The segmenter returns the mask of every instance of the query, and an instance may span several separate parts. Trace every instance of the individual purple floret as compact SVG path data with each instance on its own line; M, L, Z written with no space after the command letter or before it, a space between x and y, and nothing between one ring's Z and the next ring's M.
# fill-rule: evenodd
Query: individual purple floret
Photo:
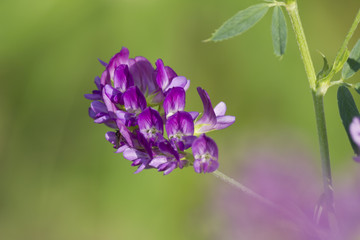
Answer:
M134 86L134 84L132 76L129 71L128 67L126 64L122 64L116 68L114 72L114 87L121 92L124 93L129 87Z
M189 148L192 144L193 142L196 138L194 135L194 125L192 117L188 112L183 111L179 111L167 119L165 127L170 141L182 151Z
M360 148L360 117L354 117L349 127L349 131L352 139L355 144ZM357 162L360 162L360 155L358 155L352 158Z
M177 75L173 69L167 66L164 66L163 62L160 58L156 62L157 69L156 74L156 81L161 90L165 93L170 89L174 87L180 87L184 88L185 92L189 87L190 83L191 82L182 76L177 76Z
M152 142L155 142L163 137L163 130L164 128L162 119L160 114L155 110L149 107L139 114L137 122L139 127L140 132L144 135L144 137Z
M165 112L166 117L169 117L175 113L179 111L183 111L185 107L185 98L186 94L184 89L180 87L175 87L171 89L170 89L167 94L165 98L163 103L163 107Z
M204 133L209 132L214 130L218 130L226 128L233 124L235 121L235 116L225 116L226 110L226 106L224 102L221 102L213 109L210 98L207 92L203 88L198 87L197 89L204 106L204 112L201 118L195 122L196 133Z
M185 111L186 91L190 87L190 82L185 76L178 76L172 68L164 65L163 61L159 59L155 62L156 70L146 58L142 57L129 58L129 52L127 48L122 48L120 52L114 55L108 63L98 60L105 68L101 76L95 78L96 89L90 94L85 94L85 98L93 101L89 109L89 116L94 119L94 123L103 123L115 130L105 133L105 138L111 143L118 153L123 153L124 158L132 162L132 166L137 167L135 174L145 169L154 168L167 175L177 168L181 169L187 166L193 166L197 173L214 172L218 167L218 150L216 142L202 133L225 128L234 123L235 117L225 115L226 109L225 103L221 102L214 108L206 91L199 87L198 91L204 106L204 111L198 120L199 112Z
M194 168L197 173L206 173L215 171L218 167L219 166L218 161L218 149L216 144L212 139L208 137L204 134L203 134L193 142L192 147L193 154L195 159L193 164Z
M131 113L135 113L137 114L144 110L145 109L147 105L146 100L144 96L137 86L132 86L125 91L123 95L123 99L125 110Z

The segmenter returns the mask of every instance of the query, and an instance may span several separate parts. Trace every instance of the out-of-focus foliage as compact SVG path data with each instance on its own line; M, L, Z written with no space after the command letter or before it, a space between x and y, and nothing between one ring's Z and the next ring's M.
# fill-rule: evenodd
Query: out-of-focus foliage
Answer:
M123 46L129 47L131 56L142 55L153 61L160 57L180 75L184 75L191 80L187 103L187 108L201 110L202 105L194 87L201 86L207 90L214 104L222 100L228 104L228 113L237 117L237 122L229 129L210 135L218 142L220 169L226 172L236 163L240 144L256 145L257 139L266 137L274 143L279 138L294 136L304 142L314 159L318 159L317 140L311 95L296 44L289 26L288 43L285 57L280 61L274 57L271 39L271 14L266 15L255 27L242 36L220 43L203 43L210 33L230 16L254 3L254 1L124 0L84 1L56 0L0 1L0 191L0 239L103 239L209 239L207 228L198 228L199 218L193 218L206 210L209 192L216 182L211 175L197 175L190 168L177 171L166 177L152 170L133 176L130 163L114 153L112 147L104 138L106 128L93 123L86 113L90 102L82 97L93 88L93 79L104 69L95 58L107 60ZM299 1L300 12L316 67L319 71L323 61L316 51L320 49L331 61L340 46L359 6L358 0L334 1ZM329 139L333 168L338 171L352 164L352 153L338 115L335 90L330 89L325 100ZM353 39L360 38L358 30ZM351 81L360 80L356 74ZM358 104L359 96L353 96Z

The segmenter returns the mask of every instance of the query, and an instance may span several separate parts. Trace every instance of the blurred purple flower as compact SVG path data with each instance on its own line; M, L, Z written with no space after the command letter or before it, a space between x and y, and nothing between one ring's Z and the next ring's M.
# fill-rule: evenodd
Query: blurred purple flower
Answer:
M225 116L226 106L221 102L213 110L210 99L205 90L198 88L199 93L204 105L204 113L200 120L196 120L199 114L198 112L185 112L185 105L186 91L191 83L185 76L178 76L173 69L165 65L161 59L156 60L156 70L146 58L142 57L129 58L129 50L123 47L120 52L114 55L110 60L108 64L99 60L105 69L100 78L95 78L96 89L90 94L84 94L87 99L94 100L89 109L89 114L95 123L103 123L116 130L105 134L105 138L115 147L117 153L122 152L124 157L132 162L132 166L137 166L136 173L149 168L155 168L166 175L175 169L193 165L196 172L212 172L218 168L218 150L215 142L204 134L199 137L200 133L224 128L230 126L236 119L231 116ZM164 136L164 125L168 136L168 140ZM195 126L199 127L201 131L195 132Z
M360 150L360 117L354 117L349 127L349 130L351 137L353 141L359 148ZM358 155L353 158L356 162L360 162L360 155Z
M360 178L350 185L344 184L335 187L335 202L340 230L340 237L329 231L327 223L317 224L314 219L314 211L322 190L321 181L315 169L318 167L313 165L303 151L290 152L283 154L266 151L266 147L257 146L258 148L241 158L243 163L240 169L232 174L241 182L261 195L290 212L292 216L286 216L280 212L261 203L232 188L222 184L214 193L214 200L212 208L219 210L214 213L217 219L222 223L217 229L223 229L217 233L221 239L245 239L268 240L288 239L295 240L341 240L360 239ZM359 168L356 176L360 176Z

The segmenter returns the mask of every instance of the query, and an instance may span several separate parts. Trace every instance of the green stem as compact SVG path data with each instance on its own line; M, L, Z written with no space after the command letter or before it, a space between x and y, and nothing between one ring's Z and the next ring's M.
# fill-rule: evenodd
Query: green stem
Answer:
M313 91L316 91L316 75L307 43L302 25L300 18L296 1L289 1L288 5L286 5L286 8L291 20L293 28L301 55L309 83L310 87Z
M323 96L321 95L317 95L316 92L312 92L313 100L316 118L316 123L317 127L320 150L321 161L322 173L324 192L330 208L333 213L334 209L333 192L332 181L332 177L330 163L329 149L327 135L325 115L324 111Z
M336 57L334 63L338 63L340 60L340 59L345 52L347 48L349 42L358 25L360 21L360 9L359 9L356 16L354 21L348 33L347 34L345 39L341 47L338 52Z
M316 120L317 131L319 140L320 152L321 157L322 177L323 181L324 193L326 197L326 202L327 208L331 213L335 213L334 207L333 192L331 171L329 151L327 136L326 123L325 119L323 97L326 92L318 91L316 80L316 74L306 40L302 25L300 18L296 1L289 0L286 8L290 17L302 58L305 68L310 87L312 91Z

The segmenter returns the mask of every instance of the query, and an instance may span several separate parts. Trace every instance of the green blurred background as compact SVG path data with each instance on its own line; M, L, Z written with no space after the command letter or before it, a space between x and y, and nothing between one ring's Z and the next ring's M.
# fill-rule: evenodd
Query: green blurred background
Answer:
M82 96L94 89L93 80L104 68L97 62L98 57L106 61L124 46L129 48L131 57L142 55L154 63L160 57L179 74L191 79L192 87L188 90L187 109L201 111L202 105L195 88L200 85L208 91L214 104L224 100L228 106L228 114L237 116L237 123L230 128L211 135L217 142L220 152L220 171L229 172L241 159L242 152L264 141L285 148L301 143L316 161L319 156L311 95L294 37L288 21L289 34L287 52L280 62L273 54L270 28L271 10L257 26L240 37L219 43L202 43L220 24L240 10L260 1L158 0L106 0L102 1L38 0L1 0L0 5L0 180L0 239L100 239L104 240L123 239L211 239L202 223L201 213L212 211L208 206L210 193L215 186L221 186L212 175L196 175L192 169L177 170L168 176L149 170L134 176L130 162L113 153L112 146L103 138L107 127L94 124L86 113L90 102ZM300 12L316 68L321 69L322 61L317 49L333 60L359 7L359 0L319 1L299 1ZM352 152L338 114L335 88L331 88L325 99L331 158L335 175L353 167L360 167L351 160ZM358 30L351 42L352 47L360 35ZM356 102L360 104L360 96L356 96Z

